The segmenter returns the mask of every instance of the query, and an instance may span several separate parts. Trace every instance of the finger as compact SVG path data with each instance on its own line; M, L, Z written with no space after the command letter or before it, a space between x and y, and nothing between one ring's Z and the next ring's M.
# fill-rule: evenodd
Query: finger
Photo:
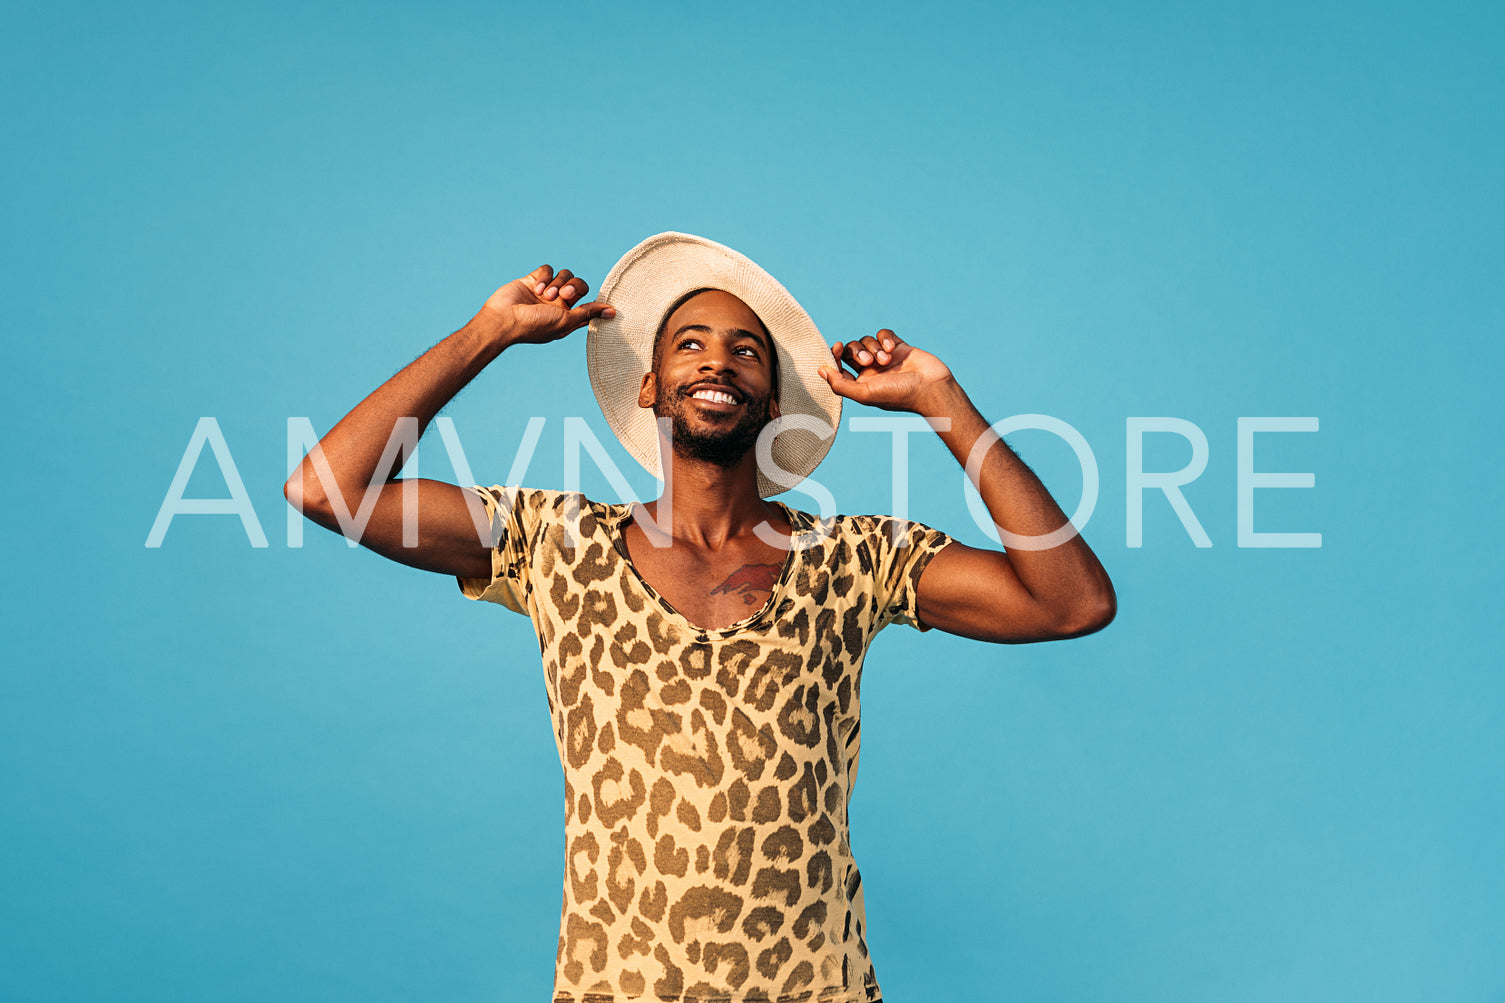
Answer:
M573 278L573 273L568 269L561 269L554 277L542 294L543 298L551 301L556 300L559 296L561 288Z
M864 340L880 365L888 365L892 360L896 337L889 329L882 329L873 336Z
M588 292L589 286L582 278L575 277L560 287L560 299L565 300L579 300Z
M875 360L874 352L869 350L863 339L847 343L844 353L844 360L855 369L866 368L874 364Z
M886 366L893 362L895 353L903 343L891 329L882 329L874 335L861 339L858 354L866 353L864 364L875 364L881 366Z
M543 263L526 277L530 288L535 295L541 295L553 277L554 272L551 266Z
M558 299L561 288L573 278L573 274L567 269L560 269L551 280L541 294L543 299L553 301Z

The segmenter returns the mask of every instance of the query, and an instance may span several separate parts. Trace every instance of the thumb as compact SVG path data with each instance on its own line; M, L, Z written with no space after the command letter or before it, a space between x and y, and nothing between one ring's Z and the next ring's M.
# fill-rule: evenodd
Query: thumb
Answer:
M859 403L866 403L869 395L867 387L838 369L823 365L819 370L820 375L824 378L834 393L844 398L853 400Z
M598 301L579 304L567 312L567 321L571 329L585 325L599 317L610 319L615 316L615 309L608 304Z

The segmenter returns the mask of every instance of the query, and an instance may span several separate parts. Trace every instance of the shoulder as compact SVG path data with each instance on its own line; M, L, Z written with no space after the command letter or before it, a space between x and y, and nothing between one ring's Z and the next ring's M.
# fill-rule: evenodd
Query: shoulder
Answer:
M600 516L622 507L593 501L580 492L507 485L496 485L484 487L477 485L471 489L491 506L545 516L554 515L573 518L586 513Z
M494 542L509 538L519 542L534 543L546 536L559 537L564 544L572 546L580 538L592 538L618 524L629 506L595 502L579 492L495 485L491 487L476 486L471 490L481 498L491 522Z
M834 515L826 518L786 507L791 523L797 533L803 533L812 538L811 542L829 542L836 544L879 546L902 548L914 543L938 537L949 539L945 534L922 523L882 514Z

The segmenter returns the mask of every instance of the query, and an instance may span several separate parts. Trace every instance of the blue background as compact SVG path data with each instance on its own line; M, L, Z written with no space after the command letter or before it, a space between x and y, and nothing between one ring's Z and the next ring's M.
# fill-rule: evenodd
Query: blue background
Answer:
M1048 646L1002 647L893 629L866 664L864 750L853 821L879 978L891 1000L1501 1000L1505 995L1499 552L1502 208L1505 13L1492 3L822 5L9 4L2 15L5 393L12 406L7 481L6 667L0 679L0 997L9 1000L546 1000L551 981L562 869L560 776L529 622L495 607L465 604L450 581L397 567L310 526L303 549L285 543L286 418L307 415L322 432L371 388L469 317L494 287L546 260L598 281L623 250L661 229L696 231L743 250L784 281L833 340L891 327L950 362L986 415L1053 414L1082 431L1102 468L1102 497L1086 532L1118 584L1120 619L1103 634ZM529 415L548 419L528 484L560 486L563 416L586 415L642 496L654 485L610 439L588 389L582 337L505 357L449 408L478 479L502 481ZM1207 434L1211 463L1185 493L1215 545L1197 550L1161 495L1146 494L1143 547L1125 545L1125 419L1162 414L1192 420ZM179 516L159 550L143 545L198 418L216 416L272 546L254 550L234 516ZM1235 529L1238 416L1318 416L1319 433L1260 436L1258 469L1316 473L1316 488L1258 492L1257 529L1323 533L1321 549L1240 550ZM889 508L890 440L845 430L818 476L849 512ZM934 440L912 440L912 513L975 544L958 470ZM1069 448L1047 434L1024 432L1015 443L1070 509L1082 483ZM1147 437L1148 469L1178 470L1191 452L1175 435ZM226 484L206 451L188 495L223 498ZM419 457L428 476L453 476L435 436Z

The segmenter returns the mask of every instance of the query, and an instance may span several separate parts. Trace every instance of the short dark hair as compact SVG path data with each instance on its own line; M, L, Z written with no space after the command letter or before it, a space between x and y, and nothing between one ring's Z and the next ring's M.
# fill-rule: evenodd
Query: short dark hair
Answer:
M716 287L701 287L686 293L673 302L666 311L655 334L650 361L653 372L658 373L661 347L666 334L669 320L678 309L691 299L705 292L716 291L726 292ZM752 311L757 318L767 340L770 357L770 370L772 378L773 394L775 401L779 396L779 370L778 349L771 332L756 311Z

